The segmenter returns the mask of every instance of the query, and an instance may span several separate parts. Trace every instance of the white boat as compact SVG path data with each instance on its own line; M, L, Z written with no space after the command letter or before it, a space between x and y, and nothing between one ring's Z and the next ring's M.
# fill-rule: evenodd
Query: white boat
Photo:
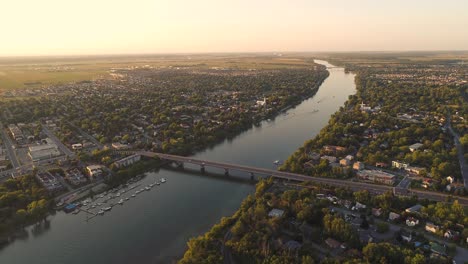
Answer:
M153 183L149 185L150 188L154 187L154 184Z
M156 182L156 185L160 185L160 182Z
M109 211L113 208L111 207L106 207L101 209L104 211Z
M121 198L118 202L118 204L122 205L124 202L123 198L122 200Z
M151 188L147 186L146 185L145 190L149 191L150 189Z
M163 177L161 180L161 183L165 183L166 181L165 177L164 179Z
M126 196L125 201L128 201L129 199L129 197L127 197Z
M100 215L103 215L104 213L104 211L102 209L98 211L99 216Z
M136 194L132 194L131 197L136 197Z

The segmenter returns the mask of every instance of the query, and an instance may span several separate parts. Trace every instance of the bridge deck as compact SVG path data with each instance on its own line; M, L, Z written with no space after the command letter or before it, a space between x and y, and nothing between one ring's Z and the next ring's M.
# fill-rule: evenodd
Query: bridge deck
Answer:
M308 181L342 187L347 187L353 190L367 190L376 193L381 193L393 190L393 186L380 185L361 182L356 182L345 180L317 177L299 174L249 166L233 164L222 162L203 160L194 158L168 154L149 152L138 152L138 154L152 158L157 157L161 159L178 162L188 163L205 167L212 167L230 170L235 170L243 172L265 175L288 180L292 180L301 182ZM445 202L448 195L442 193L411 189L411 194L414 194L421 198L425 198L433 200ZM455 197L463 205L468 206L468 198L462 197Z

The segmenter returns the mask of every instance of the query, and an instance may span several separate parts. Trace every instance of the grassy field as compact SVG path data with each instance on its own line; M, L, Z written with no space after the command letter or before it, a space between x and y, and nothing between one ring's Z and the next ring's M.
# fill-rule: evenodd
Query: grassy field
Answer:
M215 67L237 69L269 69L284 68L309 67L312 62L310 58L302 56L297 56L290 54L283 56L268 54L223 54L209 55L206 54L202 55L152 55L118 56L74 57L52 57L48 58L44 57L24 58L0 58L0 90L4 90L22 88L34 88L49 84L63 83L75 81L88 80L105 77L111 68L120 68L149 66L156 67L181 67L210 68Z
M0 90L23 88L36 88L44 85L102 78L108 76L108 72L113 68L142 67L147 65L154 67L191 67L201 69L214 67L236 69L269 69L310 67L313 57L325 59L338 56L355 62L380 63L396 63L422 61L458 61L462 60L468 62L468 51L455 51L453 52L387 52L323 53L291 53L279 54L267 53L218 54L138 55L116 56L93 56L71 57L34 57L0 58Z

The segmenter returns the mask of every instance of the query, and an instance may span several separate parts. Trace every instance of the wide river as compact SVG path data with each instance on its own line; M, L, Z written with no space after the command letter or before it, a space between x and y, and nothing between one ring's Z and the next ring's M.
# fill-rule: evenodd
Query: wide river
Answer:
M114 264L139 263L172 263L183 255L188 240L207 231L224 216L230 216L237 210L243 199L254 191L254 184L245 179L249 176L240 174L227 177L221 173L209 176L188 169L184 171L162 169L157 172L149 172L141 182L145 185L161 177L167 178L167 183L144 192L126 202L121 206L115 206L110 212L87 221L84 212L76 215L60 212L48 218L48 225L32 226L27 228L27 235L0 249L0 264L84 264L95 264L110 263ZM262 122L260 126L252 128L231 140L227 140L194 156L198 158L269 168L274 168L273 160L284 160L307 140L315 136L327 123L331 115L341 107L350 95L355 93L354 75L345 73L343 68L336 68L324 61L315 61L329 67L330 75L321 86L315 96L271 120ZM209 168L207 172L217 172Z

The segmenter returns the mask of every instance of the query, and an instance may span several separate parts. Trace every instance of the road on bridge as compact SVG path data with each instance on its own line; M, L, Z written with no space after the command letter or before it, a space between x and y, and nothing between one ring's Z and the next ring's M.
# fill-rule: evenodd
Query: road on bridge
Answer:
M355 191L360 190L367 190L373 193L382 193L395 190L392 186L380 185L360 182L348 181L338 179L324 178L305 175L300 174L253 167L212 161L196 159L191 157L186 157L161 153L145 152L138 152L139 154L150 157L158 157L162 159L178 162L194 164L203 167L214 167L229 170L235 170L250 173L270 176L288 180L293 180L301 182L308 181L342 187L347 187ZM449 196L442 193L419 190L415 190L411 189L408 194L415 194L420 198L425 198L437 201L445 202ZM468 206L468 198L458 196L453 198L458 200L460 204Z

